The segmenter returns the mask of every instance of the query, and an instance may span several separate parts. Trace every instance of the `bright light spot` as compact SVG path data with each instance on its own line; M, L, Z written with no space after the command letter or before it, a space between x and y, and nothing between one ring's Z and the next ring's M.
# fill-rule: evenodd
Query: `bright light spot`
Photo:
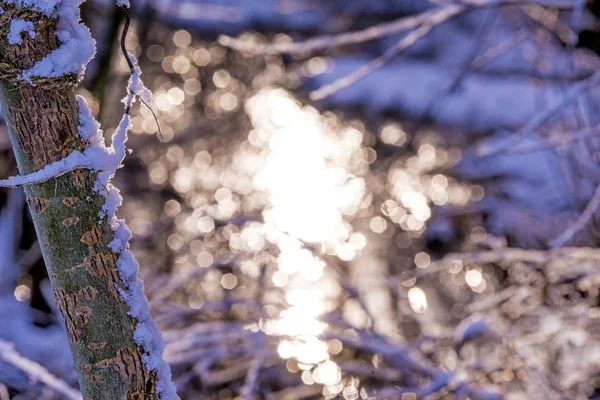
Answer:
M167 241L168 247L175 251L180 250L184 243L184 241L183 237L179 234L177 233L173 233L168 237Z
M322 57L315 57L311 59L306 63L306 68L308 71L308 75L313 76L321 74L325 72L327 72L326 71L328 67L328 63L326 59Z
M421 146L420 146L418 150L419 159L420 158L427 162L431 162L435 161L436 156L436 152L434 147L430 144L425 144Z
M369 225L372 231L376 233L381 233L385 231L387 227L387 223L385 219L379 216L377 216L372 218Z
M336 253L339 258L344 261L349 261L353 259L356 255L356 250L349 243L345 243L343 244L337 248Z
M468 271L467 271L465 275L465 280L468 285L473 288L478 286L482 283L483 279L482 272L476 269L472 269Z
M19 285L14 291L14 297L19 301L24 301L28 300L31 296L31 291L29 287L25 285Z
M314 337L310 336L302 339L297 346L297 360L301 363L312 365L316 364L320 362L325 361L328 356L327 353L327 344L320 340Z
M430 256L427 253L421 252L417 254L416 254L414 258L415 265L419 268L424 268L428 267L431 262Z
M186 94L193 96L198 94L201 90L201 83L195 78L190 78L185 81L183 88Z
M186 57L182 55L181 55L174 57L172 65L173 70L178 73L180 74L184 74L188 72L190 70L191 66L190 60Z
M197 257L196 260L199 266L206 268L210 267L211 266L213 262L213 258L212 254L206 251L202 251Z
M176 105L180 104L184 101L185 97L185 94L183 90L177 87L175 87L168 90L167 94L167 98L170 103L174 105Z
M202 48L197 50L196 50L193 55L193 59L195 64L199 66L205 66L209 64L211 60L211 53L206 49Z
M441 188L442 189L446 189L448 186L448 179L446 176L439 174L436 175L431 178L431 182L432 186L437 186Z
M224 88L228 86L231 80L231 76L230 76L229 72L223 69L220 69L213 74L213 82L217 88Z
M330 311L339 286L325 271L326 263L304 244L309 243L347 260L353 259L358 251L366 247L366 239L363 234L354 233L346 218L355 214L364 197L365 183L349 166L363 159L363 133L357 129L338 127L312 107L302 106L283 89L263 89L250 99L245 106L254 128L248 135L248 141L258 154L243 161L244 169L255 171L252 184L256 190L268 194L268 207L263 211L264 229L260 236L280 249L276 262L278 270L273 273L272 280L275 286L284 287L285 299L289 307L265 325L264 332L294 338L282 341L278 348L279 355L284 358L294 358L302 372L302 381L311 385L316 381L334 385L342 380L337 364L328 361L330 353L341 351L341 343L321 341L319 337L327 326L318 319L321 314ZM232 77L223 70L213 74L213 83L219 88L229 87ZM225 110L237 107L237 97L230 93L236 104L227 105L227 94L220 95L219 105ZM230 248L242 249L244 240L230 236ZM315 73L322 68L320 59L308 63L308 67ZM279 67L268 74L281 72Z
M412 287L408 292L408 297L410 305L414 312L419 313L423 313L428 309L428 304L426 296L423 290L417 287Z
M230 273L226 273L221 279L221 285L226 289L230 290L236 287L237 285L237 277Z
M176 46L180 48L184 48L190 45L191 41L191 37L190 33L184 30L178 30L173 36L173 41Z
M365 236L361 233L354 233L350 236L349 241L350 245L356 250L361 250L365 248L367 243L367 240Z
M164 168L160 167L155 167L150 170L150 178L153 182L157 184L161 184L165 183L168 177L167 171Z
M304 384L309 385L315 384L314 383L314 381L312 377L312 373L309 371L307 370L302 372L301 378Z
M276 271L273 275L272 280L274 285L278 287L284 287L288 284L289 280L289 276L285 273L281 271Z
M364 193L364 181L360 178L354 178L343 168L330 162L341 154L348 158L360 151L362 145L356 141L348 142L340 139L314 109L307 107L301 107L284 90L262 90L247 102L247 108L259 136L269 141L264 167L256 176L254 182L257 189L266 189L269 194L270 207L264 214L266 221L280 230L305 241L314 243L335 240L340 225L344 224L342 210L359 205Z
M209 233L213 231L215 227L214 222L214 221L211 217L207 216L202 216L198 221L198 229L203 233Z
M222 95L219 100L219 104L223 110L228 111L232 111L236 109L238 105L238 98L232 93L229 93L229 92Z
M296 354L296 347L290 342L286 340L283 340L279 345L277 350L279 355L284 359L287 359L295 356Z
M327 344L329 353L334 354L339 354L343 349L343 345L341 341L337 339L331 339Z
M325 361L317 366L314 370L312 376L315 382L325 385L334 385L338 384L341 380L341 370L335 362L331 361Z
M181 207L179 203L175 200L170 199L166 202L164 206L164 213L170 217L174 217L178 215L181 211Z
M219 188L215 193L215 199L216 199L218 203L224 203L228 202L232 200L232 195L231 191L227 188L222 187L224 188Z
M190 308L195 309L200 309L204 304L204 303L203 299L199 296L195 294L191 296L190 296L188 300L188 305L189 303Z
M399 124L389 124L384 127L381 132L380 136L382 141L386 144L398 146L401 146L405 144L407 140L407 135L406 133Z

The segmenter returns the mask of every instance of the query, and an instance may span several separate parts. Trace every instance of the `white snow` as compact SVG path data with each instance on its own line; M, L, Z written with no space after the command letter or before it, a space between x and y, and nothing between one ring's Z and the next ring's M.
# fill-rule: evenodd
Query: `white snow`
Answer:
M37 11L41 12L46 15L51 16L55 16L57 9L57 5L64 0L6 0L6 3L15 5L19 7L27 7Z
M79 77L83 76L87 64L95 54L95 42L86 26L80 23L80 13L79 6L83 0L8 0L8 2L20 6L26 6L50 16L59 16L57 36L61 45L29 69L22 72L19 78L33 84L31 79L36 76L45 77L56 77L70 73L76 73Z
M85 65L91 60L95 53L95 42L92 38L88 28L80 24L76 24L72 30L59 30L57 33L61 45L29 69L23 72L20 76L21 79L30 81L33 76L56 77L69 73L75 73L79 76L83 75L85 71Z
M8 43L12 45L17 44L21 44L22 42L21 34L26 31L32 39L35 37L35 32L33 28L33 24L31 21L27 21L16 18L12 18L10 25L10 29L7 36L8 40Z
M52 163L37 171L26 175L16 176L10 177L4 180L0 180L0 187L17 187L39 183L61 176L71 171L78 169L87 169L98 170L102 168L103 155L102 149L94 148L89 148L82 152L74 151L62 160Z
M137 344L143 347L146 352L143 356L143 360L149 370L156 370L158 375L157 390L163 400L174 400L179 398L172 382L170 368L162 359L164 345L159 330L150 315L147 299L144 294L143 282L137 278L139 266L129 248L131 233L124 220L116 218L116 210L120 205L122 199L117 188L110 183L110 179L120 166L126 154L127 131L131 125L129 111L137 95L147 104L151 104L152 98L151 92L146 88L140 78L141 72L134 55L126 54L135 66L128 84L128 93L123 100L125 107L125 113L112 138L112 145L110 151L111 164L99 174L97 185L106 198L100 217L106 216L114 232L114 238L108 246L114 251L120 253L117 263L118 272L126 288L125 290L117 289L130 307L129 314L138 321L134 335L134 339ZM92 125L84 118L86 126Z

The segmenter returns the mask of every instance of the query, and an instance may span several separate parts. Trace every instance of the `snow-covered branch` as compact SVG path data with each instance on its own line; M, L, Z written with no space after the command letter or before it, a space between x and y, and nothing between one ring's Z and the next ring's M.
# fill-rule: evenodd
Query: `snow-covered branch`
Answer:
M81 393L70 386L67 383L53 375L45 368L39 364L26 358L21 356L15 349L14 344L0 339L0 358L23 371L29 376L32 381L37 381L52 389L65 398L69 400L82 400Z

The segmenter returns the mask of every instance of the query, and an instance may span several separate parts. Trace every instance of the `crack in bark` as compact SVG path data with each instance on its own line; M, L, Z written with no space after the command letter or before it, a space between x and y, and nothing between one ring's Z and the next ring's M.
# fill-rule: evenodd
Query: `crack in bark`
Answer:
M72 343L79 343L83 334L82 330L89 320L92 310L89 306L90 302L94 300L98 294L98 290L92 286L88 286L74 293L67 293L63 288L54 289L54 295L57 305L63 316L65 321L68 339Z

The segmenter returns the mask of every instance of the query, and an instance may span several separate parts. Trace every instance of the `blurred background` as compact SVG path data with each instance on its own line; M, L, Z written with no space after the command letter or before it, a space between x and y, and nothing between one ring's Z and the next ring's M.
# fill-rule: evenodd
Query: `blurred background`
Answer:
M165 355L182 399L404 399L600 399L600 266L598 205L600 201L599 130L600 2L580 0L369 0L141 0L132 2L127 48L139 59L145 83L155 93L152 106L162 131L149 108L135 106L128 145L132 150L115 179L125 198L119 214L128 221L150 304L167 346ZM0 348L37 362L64 383L77 387L68 345L56 311L30 217L19 190L1 192L0 235ZM129 69L118 47L126 14L109 0L87 0L82 7L83 16L97 42L97 52L80 87L109 139L121 116ZM0 363L0 399L65 399L31 372L25 373L5 356ZM0 126L0 177L14 175L16 168L4 124Z

